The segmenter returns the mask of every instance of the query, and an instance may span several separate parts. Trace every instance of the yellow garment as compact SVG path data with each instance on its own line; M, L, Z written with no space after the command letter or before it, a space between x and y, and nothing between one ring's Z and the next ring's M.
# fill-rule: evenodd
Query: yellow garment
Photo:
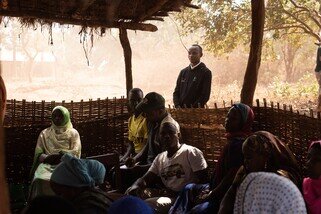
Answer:
M147 141L147 135L148 137L147 128L147 123L146 118L143 117L141 113L139 116L135 117L135 115L134 115L129 118L128 127L128 139L133 142L135 150L135 153L139 153L143 148L145 145Z

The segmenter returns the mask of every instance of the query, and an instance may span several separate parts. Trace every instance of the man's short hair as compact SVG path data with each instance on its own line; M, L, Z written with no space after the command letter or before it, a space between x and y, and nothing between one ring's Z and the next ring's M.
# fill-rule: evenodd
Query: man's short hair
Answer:
M201 53L203 52L203 50L201 46L197 44L193 44L192 47L198 47L199 48Z
M131 93L135 94L138 93L136 94L141 93L143 98L143 95L144 97L143 92L140 88L133 88L128 92ZM128 95L129 97L129 94Z

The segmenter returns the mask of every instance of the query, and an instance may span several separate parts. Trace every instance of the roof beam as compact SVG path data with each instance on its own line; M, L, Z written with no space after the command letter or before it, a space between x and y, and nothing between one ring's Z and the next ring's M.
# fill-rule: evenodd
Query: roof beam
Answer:
M22 17L20 12L11 11L5 10L0 10L0 15L4 16L25 18L36 19L41 19L50 23L55 22L60 24L81 25L79 26L95 27L116 28L122 28L130 30L137 30L154 32L158 30L158 29L155 25L147 23L128 22L124 21L120 22L116 22L108 23L107 21L95 20L88 20L74 19L70 17L63 18L59 17L54 17L50 14L46 13L39 13L35 14L31 12L25 12Z

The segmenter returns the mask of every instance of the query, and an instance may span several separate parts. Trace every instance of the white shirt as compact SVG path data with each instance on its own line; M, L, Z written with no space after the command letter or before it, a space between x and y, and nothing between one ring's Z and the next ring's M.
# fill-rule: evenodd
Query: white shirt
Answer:
M201 64L201 60L199 63L194 66L191 64L190 63L191 70L192 70L197 67L197 66Z
M182 144L180 148L172 157L168 158L167 151L158 154L148 171L152 172L157 175L160 176L163 183L166 187L174 191L180 191L186 184L195 182L196 177L194 172L202 170L207 168L207 164L201 151L195 147L186 144Z

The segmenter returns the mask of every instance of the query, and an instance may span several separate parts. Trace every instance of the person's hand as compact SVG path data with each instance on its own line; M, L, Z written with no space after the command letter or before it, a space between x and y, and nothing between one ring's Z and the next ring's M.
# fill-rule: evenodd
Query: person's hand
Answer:
M52 165L56 165L60 163L61 161L62 154L52 154L54 155L49 155L44 159L43 163L44 163Z
M209 199L212 192L210 189L204 189L206 190L202 190L198 196L196 198L196 204L200 204L205 202Z
M132 195L136 196L139 190L140 189L138 185L134 184L128 188L125 193L125 195Z
M129 168L130 168L134 167L136 162L135 159L136 158L128 157L125 161L125 165Z
M237 172L234 178L232 185L238 187L242 182L246 176L246 172L244 166L241 166Z

